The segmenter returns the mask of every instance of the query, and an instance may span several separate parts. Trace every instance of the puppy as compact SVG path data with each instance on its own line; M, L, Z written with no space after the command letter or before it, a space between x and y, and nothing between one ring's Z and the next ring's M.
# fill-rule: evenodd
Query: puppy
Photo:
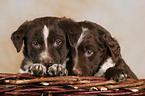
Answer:
M77 42L75 47L71 49L71 57L70 61L69 61L71 65L67 66L68 70L72 70L68 73L70 74L77 75L97 76L101 77L103 76L107 78L108 79L113 79L117 81L123 80L127 78L127 77L135 79L137 79L136 75L135 75L127 65L123 59L120 52L120 47L118 43L115 39L111 37L110 33L102 27L94 23L87 21L83 21L85 22L78 22L79 24L82 28L82 32Z
M37 18L31 21L27 21L25 22L12 34L11 39L13 43L16 48L17 52L21 52L20 51L24 42L24 51L23 49L24 58L21 65L19 72L20 73L29 73L36 76L42 76L49 75L53 76L58 75L67 75L67 71L65 67L65 63L68 59L68 55L70 48L70 47L74 47L76 42L77 42L77 39L81 33L81 29L79 25L79 24L72 20L71 19L54 17L44 17L40 18Z

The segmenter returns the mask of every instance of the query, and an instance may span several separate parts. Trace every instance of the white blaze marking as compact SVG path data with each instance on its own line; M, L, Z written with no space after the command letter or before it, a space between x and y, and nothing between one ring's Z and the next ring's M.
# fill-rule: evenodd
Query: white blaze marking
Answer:
M99 70L94 76L98 76L99 77L103 76L107 69L111 67L114 67L115 65L115 64L112 59L113 58L109 58L106 60L107 61L103 63L105 64L102 64L101 68Z
M48 42L47 41L49 40L47 40L49 36L49 30L45 24L43 30L44 43L45 47L44 52L43 50L41 54L40 52L40 60L47 59L51 59L49 54L48 51Z
M78 56L78 48L81 43L82 42L85 35L85 32L89 30L86 28L82 28L82 32L75 47L76 55L76 57L74 59L75 63L74 61L74 65L73 70L75 70L77 66L78 60L79 59Z
M47 39L49 35L49 30L46 25L44 25L43 32L44 37L44 41L46 49L48 48L47 43Z

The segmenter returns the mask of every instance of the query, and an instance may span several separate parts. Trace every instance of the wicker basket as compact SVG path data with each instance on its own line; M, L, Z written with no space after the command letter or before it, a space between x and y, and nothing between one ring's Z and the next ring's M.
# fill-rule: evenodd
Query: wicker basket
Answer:
M140 95L145 95L145 79L136 80L130 79L128 79L124 81L118 82L113 81L115 80L106 80L106 79L102 77L86 76L71 76L51 77L35 77L28 74L14 74L4 73L0 73L0 96L43 96L85 96L108 95Z

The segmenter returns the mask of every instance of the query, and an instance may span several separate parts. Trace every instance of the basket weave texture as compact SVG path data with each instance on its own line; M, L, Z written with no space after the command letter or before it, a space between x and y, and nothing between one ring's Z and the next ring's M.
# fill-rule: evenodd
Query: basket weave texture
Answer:
M117 82L113 80L106 80L106 79L102 77L86 76L71 76L51 77L35 77L31 75L27 74L18 74L4 73L0 73L0 96L86 96L107 95L111 96L114 95L132 95L130 96L136 95L140 96L142 95L144 96L145 94L145 79L141 79L137 80L131 79L128 78L127 80L119 82Z

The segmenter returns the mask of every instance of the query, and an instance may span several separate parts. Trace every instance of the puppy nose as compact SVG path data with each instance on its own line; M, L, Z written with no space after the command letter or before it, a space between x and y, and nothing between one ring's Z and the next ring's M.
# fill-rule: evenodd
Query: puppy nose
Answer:
M76 69L74 71L73 69L73 74L76 75L81 76L82 74L82 72L80 70Z
M42 63L47 66L50 66L55 63L54 62L53 60L43 60Z

